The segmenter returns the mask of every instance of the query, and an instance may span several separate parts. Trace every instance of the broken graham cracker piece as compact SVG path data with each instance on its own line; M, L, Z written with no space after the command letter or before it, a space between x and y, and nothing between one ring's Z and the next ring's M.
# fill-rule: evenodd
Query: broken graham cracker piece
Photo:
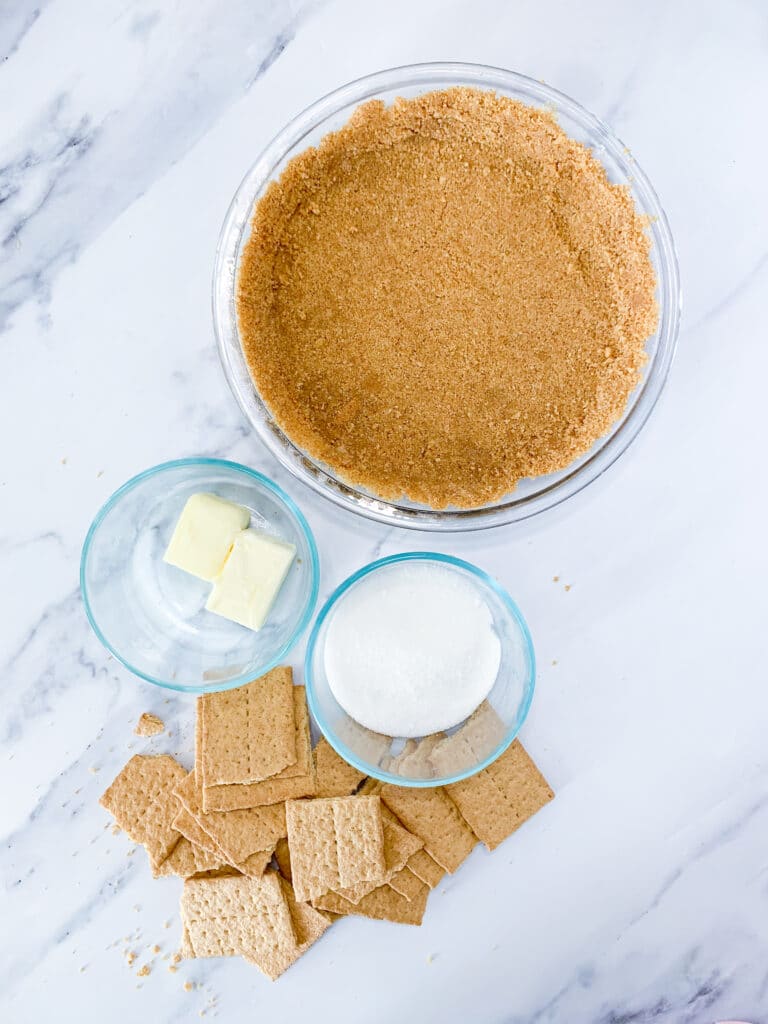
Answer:
M489 850L493 850L554 797L554 793L519 741L515 740L505 752L487 768L473 776L445 787L449 796L473 831Z
M424 881L420 878L407 866L405 866L391 877L388 883L390 887L410 901L419 897L425 885Z
M100 799L101 805L111 813L118 824L132 840L145 846L153 871L157 871L162 863L170 854L181 837L172 825L178 806L174 793L176 786L186 773L183 767L170 755L135 755L126 765Z
M306 695L304 686L293 686L293 695L297 759L296 766L302 770L298 775L292 772L280 773L272 778L259 783L208 786L203 769L203 784L202 803L204 811L229 811L267 806L288 800L315 795L316 787L314 761L312 756L309 714L306 702Z
M266 872L260 879L237 876L186 880L181 901L182 920L188 936L189 947L195 957L240 955L257 966L274 981L296 958L298 946L297 936L281 879L275 872Z
M443 788L408 788L387 783L382 786L381 799L410 831L423 839L425 849L437 862L449 872L457 870L475 846L477 839Z
M335 889L344 888L365 881L382 880L386 874L381 807L379 797L342 797L289 801L285 804L294 891L298 900L306 901Z
M314 757L317 783L316 792L316 797L331 797L352 795L366 778L365 774L359 771L343 759L328 742L325 737L321 737L314 750Z
M157 871L157 876L167 876L176 875L183 878L188 878L199 873L223 867L223 858L189 841L185 836L181 836L178 842L171 853L160 865Z
M340 915L357 915L379 920L384 920L417 926L421 924L426 907L429 889L426 885L422 885L421 891L410 900L395 890L388 883L375 889L355 904L345 899L337 893L330 892L312 901L316 908Z
M425 849L417 851L409 860L406 866L433 890L439 883L446 874L446 870L435 861Z
M284 805L280 804L265 807L225 812L204 812L201 805L202 793L195 772L191 772L177 788L176 792L181 803L222 852L227 863L238 866L257 852L272 851L278 840L287 835Z
M385 873L383 879L362 881L353 886L337 889L338 894L351 902L356 903L369 892L388 881L405 866L412 855L423 847L423 840L409 832L384 804L381 808L384 844Z
M149 737L160 734L164 731L165 727L163 720L158 716L152 713L145 712L141 714L134 730L134 734L143 737Z
M236 689L203 694L201 698L201 760L204 786L258 782L276 775L287 767L296 763L297 758L292 673L290 667L278 667L257 680Z

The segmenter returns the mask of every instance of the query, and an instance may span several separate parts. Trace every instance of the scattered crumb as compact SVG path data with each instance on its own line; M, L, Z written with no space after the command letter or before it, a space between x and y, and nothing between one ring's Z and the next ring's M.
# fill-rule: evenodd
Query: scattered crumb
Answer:
M166 929L170 928L171 923L170 920L166 920L163 924L163 927Z
M174 973L177 971L177 967L173 964L169 964L171 965L168 965L168 971Z
M97 774L100 770L98 766L93 765L88 768L89 773L93 774Z
M121 828L116 824L114 824L111 829L112 836L113 835L117 835L121 832Z
M556 575L552 577L553 582L559 582L560 578L559 575Z
M172 958L172 963L177 964L182 961L182 956L179 952L175 952Z
M145 977L149 975L151 971L149 964L144 964L137 973L137 977Z
M193 990L194 986L194 983L190 981L185 981L183 986L185 991L189 992L189 991Z
M570 584L566 584L564 588L566 592L569 592L571 590L571 586Z
M161 952L161 948L159 945L155 944L152 948L152 953L156 955L160 953Z
M133 965L137 957L137 953L131 951L126 954L126 960L129 967Z
M141 715L134 729L134 734L144 737L153 736L163 732L165 728L163 720L158 716L149 712L144 712Z

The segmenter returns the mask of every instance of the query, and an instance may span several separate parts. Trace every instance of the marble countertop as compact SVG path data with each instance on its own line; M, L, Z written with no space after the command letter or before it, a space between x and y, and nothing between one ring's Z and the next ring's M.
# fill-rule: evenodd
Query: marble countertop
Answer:
M0 16L0 239L0 354L3 388L0 547L5 581L0 649L2 667L0 1017L7 1024L46 1021L174 1022L196 1019L330 1022L463 1021L551 1024L768 1020L768 705L763 647L766 605L765 326L768 268L765 168L768 148L756 101L768 97L768 24L762 3L662 3L466 0L197 3L10 1ZM288 119L325 91L360 75L399 63L461 58L519 70L571 94L614 127L652 179L669 216L679 252L686 301L678 357L662 401L637 442L612 470L566 506L518 526L473 535L433 536L382 528L335 509L286 475L251 435L227 389L213 347L209 282L218 231L233 190L259 150ZM143 855L111 831L96 800L127 757L138 749L191 751L192 700L139 683L104 653L85 621L76 582L80 545L95 510L122 481L149 465L188 454L215 454L248 463L276 478L300 503L317 533L323 565L321 598L351 571L378 553L432 547L486 566L510 589L530 620L540 665L537 695L522 737L558 793L554 802L492 856L480 849L433 897L422 929L346 919L276 985L242 962L200 961L166 969L179 940L178 879L151 880ZM173 735L145 743L131 734L140 711L159 712Z

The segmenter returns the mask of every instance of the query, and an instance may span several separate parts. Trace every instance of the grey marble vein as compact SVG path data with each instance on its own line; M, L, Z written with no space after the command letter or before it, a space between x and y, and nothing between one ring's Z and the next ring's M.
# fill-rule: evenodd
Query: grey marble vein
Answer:
M160 38L162 11L128 23L138 43L146 50L153 87L125 97L119 107L97 95L88 95L73 74L60 77L58 94L28 122L14 140L7 140L0 151L0 247L0 332L6 327L15 310L30 300L45 306L56 275L201 138L231 103L248 91L284 51L306 16L319 5L315 2L259 0L253 4L235 7L222 19L219 6L211 2L196 6L187 47L168 50L169 40ZM239 40L254 37L253 26L258 26L258 43L244 48Z

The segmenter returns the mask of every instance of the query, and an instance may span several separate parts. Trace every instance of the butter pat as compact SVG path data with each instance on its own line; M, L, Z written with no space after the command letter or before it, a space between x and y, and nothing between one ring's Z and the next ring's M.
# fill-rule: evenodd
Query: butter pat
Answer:
M245 508L209 493L197 493L187 500L164 556L164 561L181 569L201 579L211 582L220 574L235 539L250 523L250 512Z
M238 534L234 541L231 553L214 585L206 605L208 610L256 631L262 627L272 607L296 554L296 547L252 528Z

